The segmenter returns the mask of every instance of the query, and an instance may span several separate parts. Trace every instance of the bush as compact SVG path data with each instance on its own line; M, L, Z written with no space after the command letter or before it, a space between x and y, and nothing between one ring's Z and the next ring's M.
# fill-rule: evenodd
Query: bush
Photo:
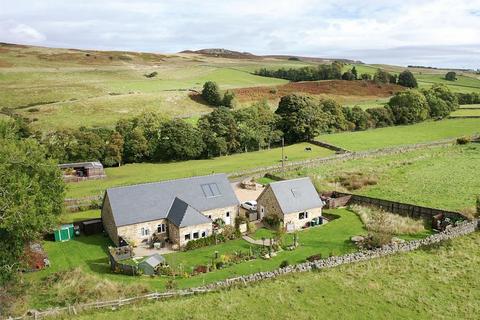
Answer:
M211 245L216 245L214 244L225 242L225 236L221 234L214 234L209 236L202 238L194 240L191 240L185 245L184 250L187 251Z
M278 229L282 221L279 216L275 215L267 215L269 216L265 216L262 220L263 223L269 227L276 230Z
M257 229L255 224L253 222L249 222L247 225L247 231L250 235L251 234L255 233L256 229Z
M391 243L393 237L392 234L391 234L384 232L372 232L365 238L364 245L365 247L369 249L378 248L390 243Z
M365 186L370 185L377 185L378 181L377 177L372 175L368 175L362 172L352 172L350 173L344 173L338 176L335 180L339 182L341 186L349 190L356 190L360 189Z
M237 238L237 234L235 229L233 226L227 225L223 228L223 232L222 233L224 237L228 240L232 240L236 238Z
M288 260L284 260L280 263L279 267L282 268L284 268L288 266L289 264Z
M306 258L307 261L312 262L317 260L321 260L322 259L322 255L320 253L318 254L312 255Z
M467 144L471 142L471 139L468 137L459 137L461 138L457 138L456 143L459 145L463 145Z
M417 81L416 80L413 74L408 70L405 70L399 74L398 79L398 84L405 87L414 88L418 87Z
M449 81L453 81L457 80L456 73L457 72L450 71L445 74L445 79Z
M178 288L178 284L175 280L171 279L170 279L166 282L165 287L168 290L174 290Z

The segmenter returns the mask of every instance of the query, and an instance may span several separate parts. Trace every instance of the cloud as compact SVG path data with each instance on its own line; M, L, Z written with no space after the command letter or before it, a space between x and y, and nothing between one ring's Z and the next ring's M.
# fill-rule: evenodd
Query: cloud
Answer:
M5 42L12 41L10 42L31 43L41 43L46 40L46 36L34 28L28 25L21 23L16 23L12 21L6 21L4 22L0 22L0 39Z
M291 54L336 57L348 57L373 62L404 64L412 64L416 61L426 61L428 65L480 67L478 52L480 48L480 20L478 0L439 0L435 1L393 0L386 2L367 0L361 2L350 0L228 0L205 0L201 2L190 0L165 1L149 0L106 0L100 1L88 0L79 2L55 0L32 1L16 0L14 4L7 0L0 0L0 7L5 8L0 14L0 41L37 43L48 46L167 52L208 47L220 47L262 54ZM10 21L10 28L3 28L2 21ZM468 48L462 52L454 48ZM409 53L402 56L398 52Z

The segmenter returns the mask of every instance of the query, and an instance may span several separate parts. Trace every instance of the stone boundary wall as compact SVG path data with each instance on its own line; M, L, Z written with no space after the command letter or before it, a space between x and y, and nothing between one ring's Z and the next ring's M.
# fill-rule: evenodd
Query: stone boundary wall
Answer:
M316 140L310 140L309 143L328 149L332 150L338 153L348 153L352 151L350 151L345 149L328 143Z
M455 116L449 116L448 119L475 119L480 118L480 116L468 115L461 116L457 116L453 115Z
M431 220L435 215L442 214L446 217L453 219L468 219L464 216L457 212L433 208L398 202L394 201L376 198L360 195L346 193L334 191L332 196L335 198L341 198L344 203L348 205L353 203L361 205L374 206L378 207L392 213L415 218L429 219Z
M302 167L314 167L320 164L343 160L348 160L365 158L373 156L379 156L403 153L420 149L430 148L455 144L457 138L452 138L436 141L423 143L385 148L375 149L364 151L353 152L338 154L326 157L316 158L292 162L286 162L284 168L286 170L290 170ZM259 176L267 172L273 173L282 171L282 164L272 165L272 166L256 168L242 171L234 172L227 174L228 177L239 177L248 175L255 176Z
M169 291L160 293L155 292L141 296L124 299L120 299L108 301L100 301L58 308L53 308L43 311L31 310L24 315L16 318L11 317L6 319L39 319L64 314L77 314L78 311L85 311L95 309L118 307L143 301L173 298L211 292L274 278L288 274L313 271L325 269L347 264L365 261L388 256L400 253L413 251L422 247L426 247L437 244L444 241L470 234L478 230L480 221L477 219L472 221L465 221L460 223L456 226L441 232L422 239L401 243L389 244L377 249L360 251L355 252L339 256L335 256L310 262L306 262L277 269L273 271L259 272L251 274L227 279L203 286L184 290Z

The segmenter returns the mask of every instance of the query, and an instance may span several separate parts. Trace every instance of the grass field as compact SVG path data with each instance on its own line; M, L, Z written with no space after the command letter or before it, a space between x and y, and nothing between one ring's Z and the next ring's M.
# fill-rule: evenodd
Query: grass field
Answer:
M320 317L328 319L473 319L480 313L480 306L477 302L480 298L480 279L477 271L480 260L477 249L480 245L480 232L456 239L441 247L422 250L316 272L286 276L247 287L187 298L146 304L130 307L115 311L102 311L80 315L79 319L130 319L134 314L136 318L152 319L161 312L163 319L196 319L200 320L215 319L316 319Z
M440 121L428 121L413 125L389 127L355 132L345 132L333 134L326 134L318 136L317 140L324 141L339 146L348 150L357 151L381 148L420 143L458 137L465 135L471 135L476 133L480 133L480 119L449 119Z
M438 147L399 154L336 162L322 165L315 168L303 169L293 172L287 175L293 177L309 175L319 181L319 187L324 190L345 189L335 181L338 176L356 172L360 172L377 180L377 184L364 187L350 192L391 200L437 208L454 210L473 209L475 205L475 198L480 189L480 172L478 168L480 161L480 144L473 144L462 146Z
M76 198L84 196L102 194L106 188L117 186L187 177L191 176L236 172L257 167L269 166L281 163L281 147L268 150L237 154L209 159L167 163L150 163L130 164L117 168L106 168L107 178L100 180L92 180L68 184L67 198ZM333 154L333 151L306 143L301 143L285 147L285 155L288 156L289 161L294 161L327 156ZM304 151L307 146L312 148L312 151Z
M480 118L480 108L478 109L472 109L464 108L460 108L452 113L451 116L452 117L465 116L479 116Z
M90 210L75 212L69 212L63 213L60 217L60 223L71 223L84 220L100 218L101 213L100 209L96 209L94 210Z

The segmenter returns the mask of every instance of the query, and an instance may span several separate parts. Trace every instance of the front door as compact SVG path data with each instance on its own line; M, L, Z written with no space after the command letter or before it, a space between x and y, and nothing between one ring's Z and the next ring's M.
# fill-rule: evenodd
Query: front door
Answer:
M231 223L231 214L228 210L225 214L225 223L226 225L230 225Z

